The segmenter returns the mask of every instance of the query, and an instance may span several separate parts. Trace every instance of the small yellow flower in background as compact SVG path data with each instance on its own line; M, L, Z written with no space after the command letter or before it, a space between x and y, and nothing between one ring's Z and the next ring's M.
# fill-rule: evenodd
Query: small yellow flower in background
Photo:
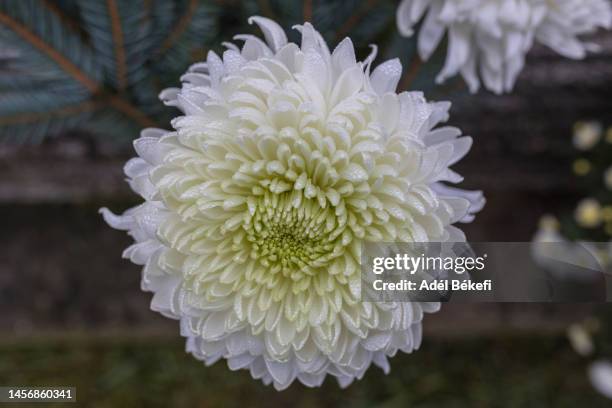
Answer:
M573 169L574 173L580 176L583 176L587 174L591 171L591 163L586 159L582 158L574 161L573 165Z
M574 128L573 143L576 148L584 151L589 150L595 146L600 140L603 131L601 123L595 121L581 122L575 122Z
M597 333L601 330L601 323L599 319L595 317L589 317L583 321L582 326L590 333L596 334Z
M590 332L586 329L585 325L576 323L569 326L567 333L568 338L573 348L579 355L584 356L588 356L592 354L594 350L594 347Z
M605 221L605 231L607 235L612 237L612 206L609 205L602 208L602 219L604 223Z
M604 222L612 222L612 206L608 205L602 208L602 218Z
M605 138L606 142L612 144L612 126L607 129Z
M609 166L604 173L604 181L605 185L608 190L612 190L612 166Z
M575 218L578 224L583 227L588 228L592 228L596 227L601 224L602 218L602 209L600 204L597 200L590 198L586 198L581 201L578 205L575 212Z

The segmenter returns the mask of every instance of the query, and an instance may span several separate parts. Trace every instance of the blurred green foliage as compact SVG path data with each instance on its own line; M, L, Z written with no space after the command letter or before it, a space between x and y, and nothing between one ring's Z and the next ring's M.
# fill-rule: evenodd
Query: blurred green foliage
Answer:
M160 90L175 83L193 58L192 53L207 46L217 37L220 8L211 2L192 0L65 0L59 1L37 0L0 0L0 52L0 82L0 140L17 142L38 141L47 136L75 129L85 130L120 140L132 139L138 133L138 129L147 126L166 126L172 114L157 99Z
M45 338L0 344L0 385L69 385L77 387L77 398L80 404L91 407L184 407L249 407L262 406L325 407L340 406L363 407L575 407L579 404L594 407L610 406L608 402L591 388L586 373L586 362L572 350L564 337L540 335L525 337L520 336L454 339L451 343L429 338L419 351L411 355L400 354L391 360L392 371L387 377L377 368L370 369L362 380L342 391L330 377L320 389L310 389L294 383L287 391L279 392L252 379L247 371L231 372L222 361L208 368L184 352L184 340L149 337L76 338L51 341Z
M370 44L379 44L379 60L401 57L406 72L399 88L414 88L422 90L433 88L433 73L441 65L444 53L427 63L428 70L420 70L420 60L416 57L414 40L399 37L395 24L396 0L244 0L0 0L0 142L39 142L46 137L75 130L121 144L131 141L143 127L168 127L170 119L178 113L157 100L160 91L166 88L179 86L181 74L193 63L205 59L208 50L223 52L222 41L230 41L237 33L257 33L257 29L246 24L250 15L262 15L278 21L288 32L291 40L299 42L298 33L290 27L311 20L332 47L345 37L350 35L362 59L370 52Z

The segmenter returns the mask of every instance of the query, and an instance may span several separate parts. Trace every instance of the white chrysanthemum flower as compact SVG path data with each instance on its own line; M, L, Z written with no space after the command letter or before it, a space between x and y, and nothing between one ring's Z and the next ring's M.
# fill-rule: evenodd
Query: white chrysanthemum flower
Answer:
M597 243L585 241L572 241L561 234L559 221L553 216L545 215L540 220L538 229L532 240L531 253L536 263L557 278L563 280L592 282L602 276L598 274L585 273L585 269L591 271L597 271L601 273L610 267L612 258L612 241L604 243ZM587 207L593 203L586 203Z
M422 313L438 311L439 303L360 302L360 257L362 241L422 241L465 240L462 232L450 224L470 220L485 202L480 193L450 188L441 182L459 182L462 178L448 168L467 153L473 141L454 127L433 128L448 115L449 103L428 103L420 93L394 92L402 71L398 59L385 62L369 73L373 54L364 62L357 62L352 42L347 38L331 53L319 33L309 23L296 27L302 34L301 46L288 42L284 31L270 19L252 17L265 34L265 42L251 35L236 36L245 42L241 49L230 43L221 57L210 51L206 62L193 65L182 78L183 88L163 91L161 97L167 104L179 107L185 114L172 122L175 132L147 128L134 144L139 157L129 161L125 168L131 187L147 201L117 217L104 208L103 215L111 226L128 231L136 241L123 255L143 267L142 288L154 292L151 308L181 321L181 332L187 339L187 350L209 365L224 357L231 369L248 368L253 376L282 390L296 379L309 386L319 386L327 374L335 375L343 387L363 375L372 362L388 371L387 357L399 351L410 352L420 346Z
M403 0L397 11L397 23L401 35L411 36L415 25L426 15L419 30L418 50L422 60L428 60L444 36L448 32L448 49L445 65L436 80L439 84L450 77L460 73L468 84L471 92L475 92L480 88L480 76L487 89L499 93L511 91L517 78L525 63L525 56L535 41L547 46L563 56L574 59L583 59L588 51L598 50L595 44L582 42L578 36L595 32L599 28L609 29L612 25L612 11L609 0Z
M594 389L607 398L612 399L612 362L601 359L595 361L588 366L588 375Z

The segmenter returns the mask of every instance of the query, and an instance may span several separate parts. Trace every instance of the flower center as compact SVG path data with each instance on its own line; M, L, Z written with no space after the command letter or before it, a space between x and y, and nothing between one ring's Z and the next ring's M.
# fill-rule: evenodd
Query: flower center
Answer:
M297 208L293 204L296 194L301 194L299 191L294 193L278 194L269 193L259 198L250 218L244 225L248 240L251 244L251 258L256 259L272 273L282 273L283 276L297 281L307 275L311 276L315 274L317 269L325 265L338 254L334 251L336 234L330 234L330 229L334 223L334 213L327 208L322 208L314 202L302 198L302 203Z

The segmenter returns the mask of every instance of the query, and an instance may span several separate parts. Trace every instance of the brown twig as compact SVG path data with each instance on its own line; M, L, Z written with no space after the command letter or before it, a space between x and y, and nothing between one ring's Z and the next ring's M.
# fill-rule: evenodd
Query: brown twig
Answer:
M145 15L147 15L147 16L151 13L152 7L152 0L143 0L143 7L145 11Z
M423 63L419 56L415 54L415 55L408 68L402 77L398 86L398 90L403 91L407 90L414 80L418 74Z
M0 24L4 25L45 54L54 61L65 71L90 91L94 95L100 95L107 100L109 105L130 117L142 126L146 127L151 126L156 126L156 123L128 101L116 95L103 92L101 85L96 81L91 78L77 66L31 31L21 23L16 21L4 13L0 12Z
M305 0L303 6L303 19L305 23L307 21L311 22L312 20L313 7L312 0Z
M156 54L162 54L172 47L173 45L184 32L186 30L194 16L197 9L198 4L198 0L190 0L188 7L178 21L177 25L173 29L170 34L162 43Z
M43 40L20 23L12 19L11 17L4 13L0 12L0 23L6 26L35 47L55 61L60 67L72 76L79 82L87 88L90 92L94 93L100 89L99 84L90 78L78 67L52 47L47 44Z
M350 16L340 28L337 33L336 38L336 42L338 42L348 35L354 27L369 11L373 7L380 1L378 0L368 0L365 6L361 7L358 11L350 15Z
M158 127L159 125L145 114L133 105L124 99L116 95L112 94L103 94L102 96L107 100L109 105L115 109L123 113L131 118L135 121L142 127Z
M115 59L117 84L118 89L123 92L127 87L127 75L126 60L123 29L121 23L121 17L115 0L107 0L106 3L109 14L111 26L111 30L113 41Z
M70 30L76 33L81 37L85 37L85 34L81 26L74 20L69 16L64 13L58 6L52 3L47 0L42 0L41 4L60 19Z
M15 125L22 124L33 123L54 118L66 117L80 113L89 112L93 111L101 107L100 103L92 101L87 101L43 112L14 114L9 116L0 117L0 126Z

